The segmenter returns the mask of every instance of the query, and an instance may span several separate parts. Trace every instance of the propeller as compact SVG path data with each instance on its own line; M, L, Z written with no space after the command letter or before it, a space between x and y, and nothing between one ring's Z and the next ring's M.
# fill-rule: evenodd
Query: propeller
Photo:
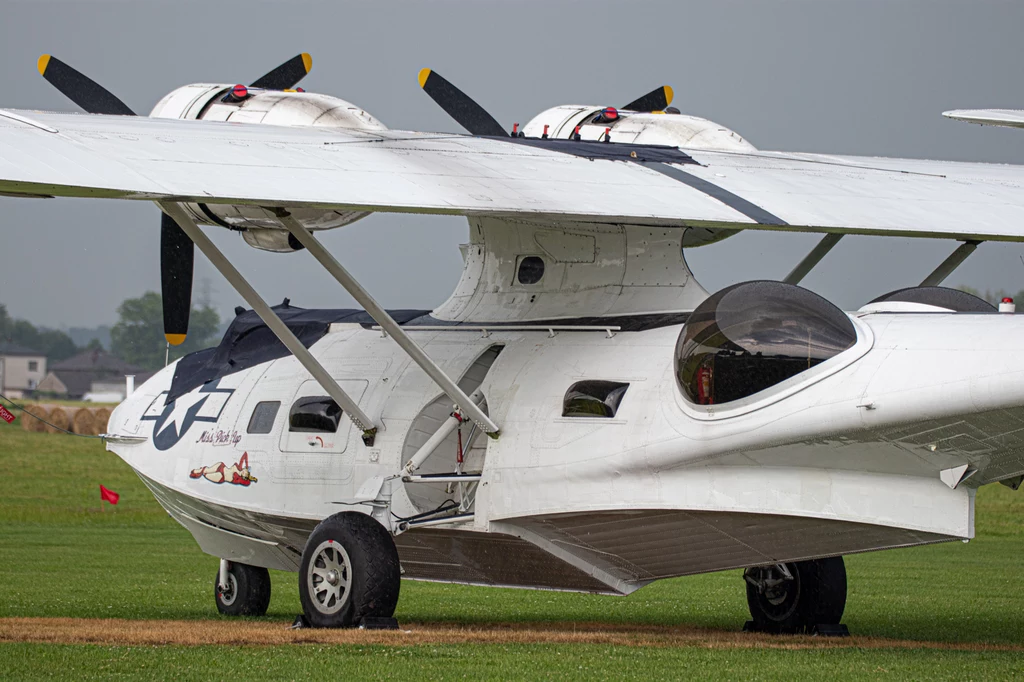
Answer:
M439 74L425 67L419 73L418 79L421 87L446 113L473 135L486 136L509 137L508 132L485 109Z
M254 88L274 90L285 90L294 88L310 71L312 66L311 56L307 53L301 53L262 76L252 83L250 87Z
M664 111L671 104L674 94L672 87L666 85L659 87L626 105L622 109L630 111L645 112Z
M137 115L117 97L94 81L55 57L44 53L38 60L37 67L40 74L59 91L83 109L89 113L132 116Z
M419 72L418 80L421 87L443 110L472 135L503 137L509 137L508 133L497 120L475 101L438 73L429 68L424 68ZM640 112L663 111L673 100L673 89L669 86L661 86L626 105L623 109Z
M165 214L161 214L161 242L160 246L161 288L165 338L170 345L179 345L185 341L190 317L194 264L194 244L174 220ZM88 113L132 116L137 115L118 98L99 84L57 58L44 53L38 60L37 67L41 75L59 91ZM252 83L253 88L281 90L291 89L309 73L312 65L311 55L302 53L278 66Z

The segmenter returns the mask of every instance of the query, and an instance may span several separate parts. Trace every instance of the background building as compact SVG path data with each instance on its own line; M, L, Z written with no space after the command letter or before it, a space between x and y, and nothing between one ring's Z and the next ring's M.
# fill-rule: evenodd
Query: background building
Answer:
M46 376L47 368L46 356L41 352L11 343L0 342L0 390L6 397L14 399L23 398L28 393L36 389L41 380Z
M72 400L80 400L90 394L103 394L96 399L106 402L121 401L125 396L125 375L135 375L137 384L143 382L153 374L120 359L101 349L87 349L65 360L51 364L50 370L38 385L37 390L42 393Z

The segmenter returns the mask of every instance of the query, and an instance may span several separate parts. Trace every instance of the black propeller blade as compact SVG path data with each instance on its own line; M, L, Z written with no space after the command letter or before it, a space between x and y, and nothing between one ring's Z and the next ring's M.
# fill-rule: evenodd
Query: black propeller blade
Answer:
M57 58L44 54L38 60L37 67L40 74L62 93L88 113L135 116L134 112L117 97L95 82Z
M457 122L473 135L507 137L508 133L491 115L472 99L440 75L427 67L420 71L418 78L421 88L447 113Z
M311 70L312 62L311 56L307 53L302 53L282 64L253 82L250 87L274 90L285 90L294 88Z
M191 297L193 281L194 257L194 243L170 216L161 213L161 237L160 254L163 312L165 338L172 345L180 345L186 339L191 308Z
M162 213L160 255L164 327L165 337L172 346L185 342L190 314L194 264L194 245L191 240L171 218ZM39 58L37 66L41 75L61 92L87 112L96 114L135 115L133 111L119 99L100 85L52 55L44 55ZM311 69L312 61L309 54L303 53L282 64L255 81L251 87L283 90L293 88Z
M663 111L671 104L674 95L672 87L666 85L658 88L646 94L634 101L621 108L630 111L644 112Z

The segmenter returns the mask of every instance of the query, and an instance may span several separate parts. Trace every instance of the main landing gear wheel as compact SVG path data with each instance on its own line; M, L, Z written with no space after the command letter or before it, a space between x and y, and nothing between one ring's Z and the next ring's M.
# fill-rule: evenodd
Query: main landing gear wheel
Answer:
M366 514L355 512L342 512L326 518L316 527L308 539L302 554L299 576L300 599L306 620L312 627L356 627L363 618L391 618L396 607L400 588L400 566L397 550L391 534L378 522Z
M222 615L237 616L262 616L266 614L269 605L271 593L271 583L269 573L266 568L231 562L228 569L228 589L222 589L220 585L219 570L215 580L215 597L218 610Z
M831 558L750 568L744 572L748 604L752 618L750 629L768 632L809 632L817 626L839 625L845 608L847 593L847 580L843 557Z

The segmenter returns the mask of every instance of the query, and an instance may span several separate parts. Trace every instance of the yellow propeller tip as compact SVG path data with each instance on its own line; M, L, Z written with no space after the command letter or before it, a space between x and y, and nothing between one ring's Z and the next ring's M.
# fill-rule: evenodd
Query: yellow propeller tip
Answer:
M425 87L426 82L431 73L431 68L423 68L418 75L418 81L421 88Z
M667 107L673 100L674 96L674 92L671 86L665 85L667 86L663 86L666 102Z
M165 338L170 345L175 346L181 345L186 339L186 334L165 334Z
M310 53L302 53L301 56L305 70L307 74L311 71L312 65L312 59Z
M44 75L52 55L44 54L39 57L37 64L37 68L40 74L40 75Z

